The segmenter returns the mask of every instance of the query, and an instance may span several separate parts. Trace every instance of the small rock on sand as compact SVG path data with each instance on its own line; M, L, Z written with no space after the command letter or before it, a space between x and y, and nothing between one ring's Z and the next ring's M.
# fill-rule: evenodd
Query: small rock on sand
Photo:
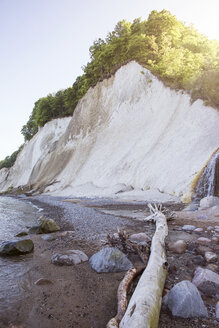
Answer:
M22 237L27 235L29 234L25 231L23 231L19 232L19 233L14 236L16 237Z
M184 253L186 251L187 245L185 241L183 240L177 240L176 242L172 242L168 244L168 246L169 250L175 253L180 254Z
M192 231L196 229L197 228L193 225L184 225L182 228L182 230L187 231Z
M53 284L53 281L50 280L45 278L41 278L34 282L35 285L48 285Z
M207 245L211 244L211 239L205 237L201 237L199 238L198 238L196 242L199 244L203 245Z
M206 261L209 263L212 263L217 261L217 254L213 252L209 251L205 252L204 256Z
M203 228L197 228L193 230L195 231L193 232L198 233L202 233L203 232Z
M83 252L79 250L69 250L62 253L58 253L54 254L51 258L51 262L54 264L59 265L76 265L81 263L82 262L88 261L88 259L87 255Z

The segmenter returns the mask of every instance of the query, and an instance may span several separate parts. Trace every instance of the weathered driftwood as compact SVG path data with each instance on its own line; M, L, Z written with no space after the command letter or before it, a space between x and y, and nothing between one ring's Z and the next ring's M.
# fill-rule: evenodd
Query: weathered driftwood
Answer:
M128 302L127 295L131 284L135 277L139 275L144 269L144 268L146 266L137 268L133 267L129 270L128 270L120 284L117 293L117 312L116 316L109 321L106 327L107 328L114 328L119 327L119 324L124 315L127 308Z
M121 328L154 328L158 327L159 317L162 299L162 294L167 273L167 266L165 250L165 238L168 233L167 221L165 216L157 206L153 207L149 203L149 207L152 215L148 219L153 219L156 223L156 230L152 240L150 257L146 268L142 275L132 296L125 314L119 326Z

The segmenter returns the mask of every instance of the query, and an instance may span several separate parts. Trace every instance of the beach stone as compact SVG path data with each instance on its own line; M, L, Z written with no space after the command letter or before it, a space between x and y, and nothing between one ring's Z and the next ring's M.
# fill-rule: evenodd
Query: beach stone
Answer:
M207 245L211 243L211 239L205 237L201 237L196 240L196 241L198 244Z
M32 252L34 248L34 244L32 240L30 239L21 239L23 240L18 240L6 241L1 244L0 249L0 255L17 255L26 254Z
M82 262L88 261L88 259L87 255L83 252L79 250L69 250L62 253L58 253L54 254L51 258L51 262L52 264L61 265L68 265L68 266L72 265L76 265L81 263Z
M182 230L187 231L192 231L196 229L197 228L193 225L184 225L182 228Z
M204 256L206 261L209 263L212 263L217 261L217 254L213 252L209 251L205 252Z
M42 217L41 220L40 229L41 227L41 233L50 233L55 232L60 230L60 228L53 219L47 219L44 217Z
M40 218L41 222L38 226L34 226L29 229L29 233L34 234L40 234L56 232L60 230L60 228L53 219L46 219L44 216Z
M192 242L190 242L187 247L187 250L190 252L195 252L196 251L196 247L197 247L196 243Z
M192 260L194 264L199 265L205 265L205 259L202 257L204 256L198 255L196 256L192 259Z
M143 233L132 234L129 238L130 241L136 243L147 243L151 241L151 239L147 234L142 232Z
M206 209L210 207L212 207L218 205L219 205L219 197L213 196L208 196L200 200L200 209Z
M212 226L208 226L207 229L207 231L210 231L214 229Z
M216 314L216 318L219 319L219 300L216 304L215 309Z
M52 241L56 239L56 237L52 235L46 235L48 234L44 235L41 237L41 238L46 241Z
M208 269L204 269L200 267L199 267L195 270L194 275L192 282L203 294L210 296L214 296L218 294L219 294L219 275L216 273Z
M180 254L184 253L186 251L187 245L185 241L183 240L177 240L176 242L172 242L168 244L168 246L169 250L175 253Z
M219 271L218 265L211 263L209 264L208 264L206 268L212 271L217 273L218 269Z
M50 280L45 278L41 278L34 282L35 285L40 285L38 286L44 285L48 285L53 284L53 281Z
M22 237L27 235L29 234L25 231L23 231L19 232L19 233L14 236L16 237Z
M207 247L208 246L199 245L196 249L196 253L200 255L204 256L206 252L211 252L212 251L211 248Z
M41 229L40 225L36 226L33 226L29 228L28 233L31 234L38 234L42 233L41 230Z
M191 204L189 205L182 210L184 211L197 211L198 209L198 204Z
M207 317L208 315L207 310L205 306L198 290L196 286L189 281L188 280L184 280L175 285L170 291L164 298L164 304L166 304L171 312L173 316L176 316L184 318L201 317Z
M121 252L121 251L114 247L105 247L95 254L90 258L89 262L93 270L94 270L99 273L102 272L118 272L125 271L129 270L132 266L132 264L126 256L126 255Z
M193 230L195 231L193 232L198 233L202 233L203 232L203 228L197 228Z

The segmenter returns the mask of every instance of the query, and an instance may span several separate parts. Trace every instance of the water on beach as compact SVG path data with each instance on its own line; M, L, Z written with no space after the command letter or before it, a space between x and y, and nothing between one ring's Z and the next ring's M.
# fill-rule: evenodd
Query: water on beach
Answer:
M19 303L27 297L28 298L30 286L29 279L30 261L33 255L28 253L28 255L11 257L0 257L0 328L3 324L7 324L10 319L10 315L13 311L14 315L19 314ZM19 232L27 230L27 228L36 224L39 217L40 216L39 209L26 202L10 197L0 197L0 243L7 240L15 239L15 235ZM29 238L28 236L24 238Z

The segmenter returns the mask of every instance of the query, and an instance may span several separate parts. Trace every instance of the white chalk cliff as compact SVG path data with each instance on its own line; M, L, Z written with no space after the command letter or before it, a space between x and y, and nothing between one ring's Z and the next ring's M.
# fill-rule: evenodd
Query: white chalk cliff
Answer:
M50 194L68 196L93 196L134 198L139 197L148 198L154 200L161 199L169 200L178 197L185 200L191 196L191 185L198 172L202 169L219 144L219 112L211 107L204 106L201 99L191 104L189 96L181 91L176 91L164 86L152 73L135 62L131 62L118 70L114 76L99 83L93 88L89 89L87 93L79 102L71 119L67 118L59 119L47 123L24 147L19 155L15 164L10 170L4 168L0 172L0 190L6 190L11 186L16 187L28 184Z

